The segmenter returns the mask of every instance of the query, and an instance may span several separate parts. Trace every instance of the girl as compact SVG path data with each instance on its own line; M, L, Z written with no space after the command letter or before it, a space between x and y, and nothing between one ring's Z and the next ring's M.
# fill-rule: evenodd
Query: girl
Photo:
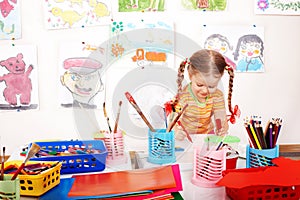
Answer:
M229 110L233 116L233 113L231 103L232 91L234 74L232 67L228 66L223 56L218 51L204 49L196 52L191 56L190 61L182 61L178 70L178 77L177 81L178 87L178 93L175 101L181 106L188 104L188 106L180 118L180 122L181 126L178 125L174 127L175 135L176 139L183 140L186 134L184 131L193 134L208 134L215 133L219 135L227 134L228 128L224 97L222 91L217 88L218 84L222 77L226 68L230 77L229 80L228 105ZM190 81L183 89L182 87L182 82L184 78L184 70L187 65L187 70ZM213 117L216 123L217 127L215 130L214 123L211 117Z

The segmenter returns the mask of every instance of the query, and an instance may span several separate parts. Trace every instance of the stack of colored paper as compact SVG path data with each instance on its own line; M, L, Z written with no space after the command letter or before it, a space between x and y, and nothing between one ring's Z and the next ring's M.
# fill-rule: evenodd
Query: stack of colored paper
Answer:
M182 191L182 185L179 167L178 163L177 165L170 165L146 169L131 170L87 175L77 175L73 176L74 182L71 189L68 194L68 197L77 199L84 198L97 198L110 199L118 197L118 199L138 199L174 199L170 193Z
M107 199L115 200L113 199L122 200L136 200L145 199L152 200L183 199L178 191L182 191L182 184L180 172L178 163L174 165L170 165L152 168L104 173L96 174L75 175L71 178L66 178L61 180L61 184L46 194L40 197L41 200L51 200L55 198L68 199L91 199L95 198L109 200Z

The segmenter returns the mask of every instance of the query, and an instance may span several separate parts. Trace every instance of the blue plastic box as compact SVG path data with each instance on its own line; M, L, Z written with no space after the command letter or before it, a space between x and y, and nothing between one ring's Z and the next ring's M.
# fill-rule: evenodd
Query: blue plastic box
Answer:
M278 145L271 149L263 149L261 150L252 148L248 145L247 144L246 155L246 166L247 168L256 167L272 166L275 165L271 162L273 158L275 158L279 156L279 150Z
M172 163L176 161L175 150L175 146L174 131L166 132L166 129L157 129L155 133L149 130L148 135L148 154L149 152L148 158L148 162L150 162L156 164L163 164Z
M44 161L58 161L62 162L61 174L82 173L87 172L92 172L103 171L106 166L107 150L105 145L102 140L85 140L81 141L66 141L44 142L34 142L40 146L42 150L47 150L52 151L63 152L68 151L68 147L80 147L86 149L93 149L100 150L100 153L94 154L78 154L62 156L50 156L34 157L29 160Z

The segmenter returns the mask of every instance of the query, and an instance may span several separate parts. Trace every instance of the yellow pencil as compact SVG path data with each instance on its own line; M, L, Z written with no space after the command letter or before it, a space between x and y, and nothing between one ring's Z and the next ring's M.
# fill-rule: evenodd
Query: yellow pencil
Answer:
M251 132L252 132L252 134L257 145L258 149L260 149L261 151L262 148L258 140L257 136L253 127L251 123L249 123Z

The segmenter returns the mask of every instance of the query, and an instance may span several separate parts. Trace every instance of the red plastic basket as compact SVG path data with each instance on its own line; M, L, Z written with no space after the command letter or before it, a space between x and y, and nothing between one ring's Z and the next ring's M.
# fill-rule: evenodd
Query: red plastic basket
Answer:
M285 200L299 200L300 198L300 185L294 186L271 186L273 185L263 186L258 185L254 186L251 186L239 189L226 187L226 194L233 200Z
M297 185L276 185L276 183L272 184L265 185L255 184L238 188L228 186L230 185L225 184L221 184L217 183L217 185L222 185L226 187L226 193L228 197L232 200L299 200L300 198L300 185L296 184ZM269 168L275 167L277 166L267 166L263 167L249 168L236 169L232 169L226 170L222 172L223 176L226 176L228 173L233 172L240 172L239 176L244 176L241 174L249 174L257 172L263 171Z

